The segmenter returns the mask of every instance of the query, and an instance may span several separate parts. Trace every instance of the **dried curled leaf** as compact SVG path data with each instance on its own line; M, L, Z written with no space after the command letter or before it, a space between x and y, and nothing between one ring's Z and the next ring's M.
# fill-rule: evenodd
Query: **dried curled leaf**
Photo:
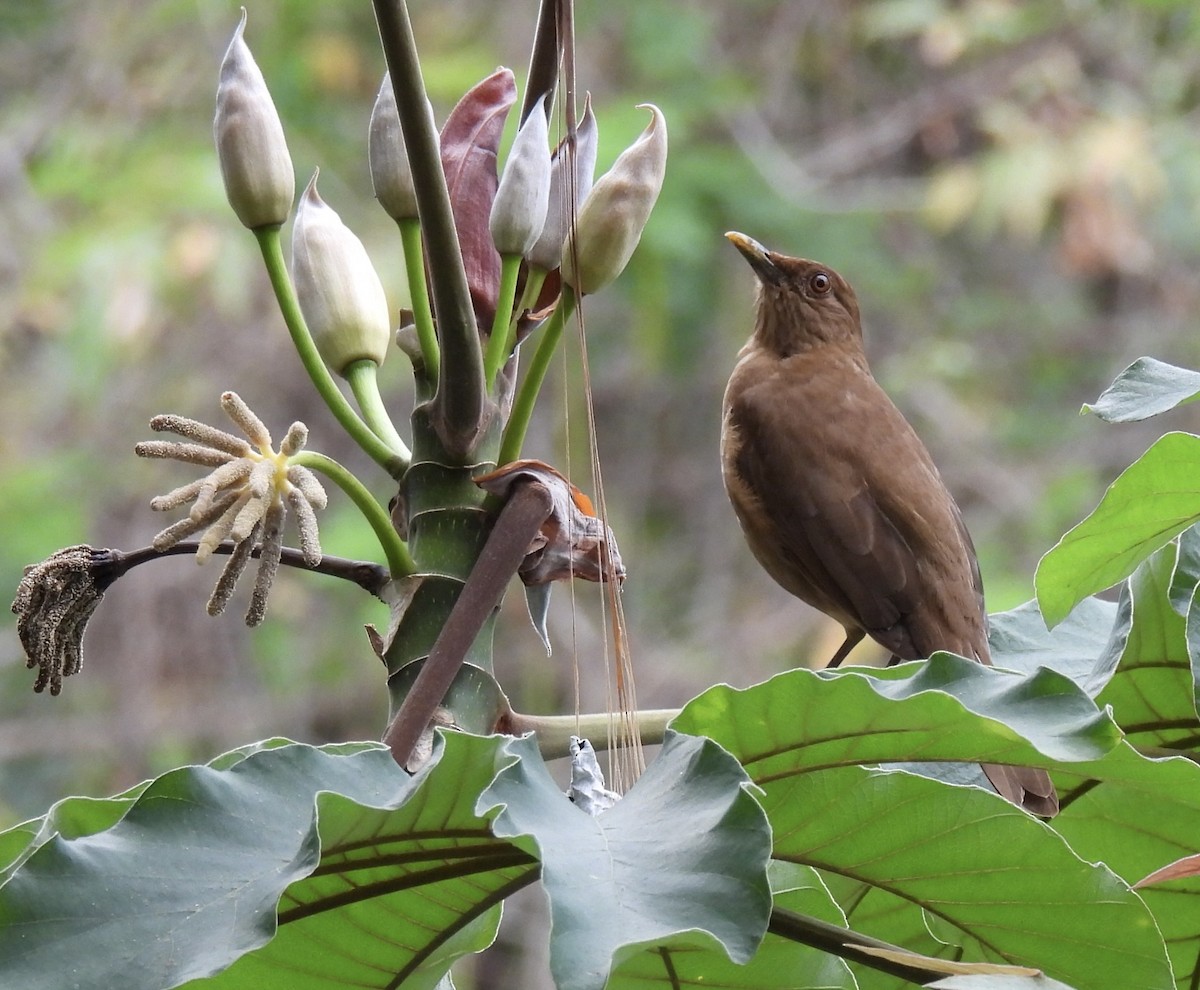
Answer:
M17 631L27 658L27 667L39 669L33 690L40 693L48 686L52 696L60 693L64 677L78 673L82 666L82 639L87 622L95 611L111 578L106 572L113 552L84 545L76 545L59 550L44 561L26 568L11 607L17 617Z
M540 461L527 459L511 462L497 470L475 478L474 482L490 493L507 500L516 484L537 484L549 493L552 505L551 512L532 542L518 573L525 585L533 586L573 577L599 582L612 577L619 581L624 580L625 572L612 531L598 518L588 497L551 466Z

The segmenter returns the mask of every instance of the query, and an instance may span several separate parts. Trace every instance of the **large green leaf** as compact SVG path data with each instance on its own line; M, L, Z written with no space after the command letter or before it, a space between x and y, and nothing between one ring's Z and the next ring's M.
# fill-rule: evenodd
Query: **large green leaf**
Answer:
M1186 633L1186 620L1175 611L1168 596L1176 561L1176 545L1170 543L1141 564L1124 587L1118 607L1120 616L1129 618L1117 624L1122 633L1113 640L1110 661L1117 671L1097 699L1098 703L1113 706L1114 716L1134 745L1145 747L1192 747L1200 729L1196 716L1193 678Z
M992 614L989 618L989 643L995 666L1032 674L1041 666L1045 666L1069 677L1093 698L1113 675L1112 666L1103 662L1117 615L1117 604L1089 596L1080 603L1067 618L1049 630L1034 599L1006 612Z
M1037 598L1047 624L1052 627L1062 620L1078 602L1123 580L1147 557L1200 519L1200 436L1178 432L1165 434L1111 484L1097 507L1087 518L1073 528L1040 560L1035 579Z
M502 771L479 800L480 811L499 811L492 829L540 859L552 920L551 967L559 990L598 990L606 985L612 967L634 957L651 955L661 978L690 959L712 959L723 954L738 963L751 959L766 929L772 902L766 873L771 851L770 829L739 764L709 740L668 732L661 753L621 801L594 818L569 803L547 772L531 737L509 743L508 752L521 756Z
M1177 540L1178 554L1174 573L1172 574L1169 595L1172 607L1181 615L1187 616L1197 589L1200 584L1200 527L1193 526L1181 534Z
M846 912L851 928L912 948L912 933L930 917L938 923L929 944L918 949L930 955L1005 962L1041 968L1055 979L1092 990L1138 987L1148 990L1173 986L1164 948L1151 914L1135 893L1106 867L1082 861L1054 831L995 796L974 788L956 788L906 773L846 767L813 773L801 772L766 782L764 804L776 835L775 855L857 882L868 889ZM877 891L888 910L881 914L871 902Z
M1098 759L1118 742L1122 735L1109 718L1068 678L1046 668L1025 676L942 653L923 661L882 670L855 668L832 671L791 670L743 691L719 684L690 701L671 725L678 730L711 737L735 754L756 782L772 777L777 765L792 773L797 765L811 770L854 764L911 761L989 762L1051 766L1057 761Z
M1200 766L1186 758L1149 759L1137 753L1129 743L1123 743L1100 763L1063 767L1054 776L1062 794L1062 810L1053 825L1083 858L1101 861L1131 884L1177 859L1200 850ZM1166 942L1180 989L1200 985L1200 881L1194 878L1138 891L1153 913Z
M490 834L487 821L474 814L474 800L495 774L501 741L451 734L416 779L399 771L387 750L376 745L324 748L290 745L169 772L147 786L112 827L74 837L46 836L0 886L0 985L27 988L162 989L217 973L206 988L262 987L285 971L290 990L390 986L399 974L413 974L406 986L433 986L456 956L488 943L497 918L487 910L510 888L533 879L537 868L526 854Z
M1054 978L1082 988L1171 986L1161 939L1143 902L1106 868L1081 861L1051 829L980 789L951 787L902 772L870 771L854 764L914 759L1006 761L1051 766L1058 760L1099 759L1119 742L1120 732L1070 680L1047 670L1025 677L940 654L927 662L875 673L792 671L746 691L715 687L688 705L673 725L714 736L736 756L765 791L764 803L775 835L775 856L822 869L847 913L852 928L930 956L1000 960L1044 968Z
M1094 403L1083 405L1083 411L1093 413L1108 422L1131 422L1145 419L1200 398L1200 372L1177 367L1149 357L1141 357L1121 372L1113 382Z

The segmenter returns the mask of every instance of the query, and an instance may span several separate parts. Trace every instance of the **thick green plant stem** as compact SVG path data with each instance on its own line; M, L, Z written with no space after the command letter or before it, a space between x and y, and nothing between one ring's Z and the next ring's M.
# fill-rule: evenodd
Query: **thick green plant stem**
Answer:
M399 766L407 766L419 739L443 701L463 666L468 652L497 605L509 580L515 575L532 541L552 510L552 495L543 485L517 485L502 508L484 546L430 652L429 656L383 737Z
M396 97L399 118L410 163L421 226L429 259L433 304L441 350L432 422L449 454L462 462L470 458L490 418L484 379L482 349L456 231L436 133L427 107L427 97L407 8L403 0L373 0L382 45Z
M497 300L497 307L487 345L485 360L485 380L489 392L494 386L498 372L505 362L512 348L508 346L510 321L513 313L516 289L522 258L517 254L501 255L501 276Z
M353 502L367 520L379 541L384 553L392 580L412 575L416 569L415 564L406 544L401 540L395 529L389 514L355 476L342 465L328 456L312 451L304 450L292 457L290 461L320 473L335 483Z
M420 221L415 218L406 218L398 221L415 324L425 367L424 375L431 381L436 381L438 376L440 355L425 277Z
M364 420L376 435L407 461L411 459L410 451L398 433L383 403L378 386L378 366L373 359L363 358L350 364L343 373L358 404Z
M408 467L408 459L392 449L373 432L355 411L338 387L321 358L302 315L282 251L280 225L254 229L279 307L298 355L318 392L339 423L363 450L392 476L399 478Z
M544 106L548 119L550 119L561 57L561 48L558 35L558 0L541 0L527 77L526 89L520 119L522 124L544 92L547 96Z
M514 460L519 456L536 401L552 358L561 337L564 325L574 311L576 298L570 287L564 285L560 303L541 330L541 336L528 370L518 390L500 447L498 463L502 465Z

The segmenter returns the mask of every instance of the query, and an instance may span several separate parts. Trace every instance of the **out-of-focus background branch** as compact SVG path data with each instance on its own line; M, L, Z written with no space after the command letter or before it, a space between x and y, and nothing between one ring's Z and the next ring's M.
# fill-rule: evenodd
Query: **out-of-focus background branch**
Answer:
M625 600L642 704L674 706L716 680L744 684L829 653L841 635L778 590L748 557L721 488L716 457L721 389L750 325L752 276L720 234L734 227L784 251L829 261L858 286L875 370L929 444L975 533L993 610L1030 598L1035 561L1096 500L1103 486L1163 428L1197 428L1195 406L1154 424L1117 428L1075 415L1123 365L1144 352L1184 365L1200 365L1200 46L1200 16L1189 1L1138 4L909 0L833 4L803 0L615 0L578 9L579 84L594 94L604 169L645 123L635 104L653 99L671 121L671 158L664 193L629 271L585 307L606 496L629 575ZM309 424L312 446L345 461L387 499L387 480L345 440L309 388L274 305L252 241L225 205L210 133L218 63L237 19L237 4L114 1L101 5L0 3L0 585L13 592L23 566L69 543L141 546L164 524L147 502L188 478L131 454L151 415L165 410L215 422L221 390L236 389L280 435L294 418ZM216 569L175 558L139 569L113 586L85 637L86 666L57 699L33 695L11 622L0 637L0 826L37 813L67 792L107 793L170 767L275 733L312 741L379 736L386 711L383 672L360 628L387 615L358 589L294 572L281 575L264 628L247 631L235 606L217 620L203 612ZM366 123L383 68L369 5L254 2L246 35L276 97L301 182L320 164L323 195L366 242L396 308L406 299L395 226L372 202L365 155ZM570 711L577 654L585 709L605 706L604 636L594 588L577 588L575 610L561 588L550 617L557 653L548 662L514 592L500 621L497 674L521 711ZM460 0L410 5L439 122L463 90L503 62L523 72L536 10L534 0ZM526 447L590 489L576 345L571 342ZM325 552L378 559L367 527L339 498L321 521ZM398 423L412 405L405 359L394 352L382 372Z

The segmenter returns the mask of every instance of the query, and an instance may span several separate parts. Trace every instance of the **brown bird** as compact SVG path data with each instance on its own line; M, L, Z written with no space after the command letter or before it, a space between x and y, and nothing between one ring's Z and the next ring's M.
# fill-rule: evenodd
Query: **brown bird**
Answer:
M982 585L975 550L958 508L919 437L872 376L864 352L858 303L851 285L826 265L773 252L740 232L725 235L748 260L760 283L754 334L742 349L723 398L722 469L725 486L751 551L770 576L787 591L840 622L847 637L828 665L835 668L866 634L892 652L892 661L922 659L941 649L990 664ZM986 764L983 769L999 794L1037 814L1049 816L1057 812L1057 798L1047 773L1035 769Z

